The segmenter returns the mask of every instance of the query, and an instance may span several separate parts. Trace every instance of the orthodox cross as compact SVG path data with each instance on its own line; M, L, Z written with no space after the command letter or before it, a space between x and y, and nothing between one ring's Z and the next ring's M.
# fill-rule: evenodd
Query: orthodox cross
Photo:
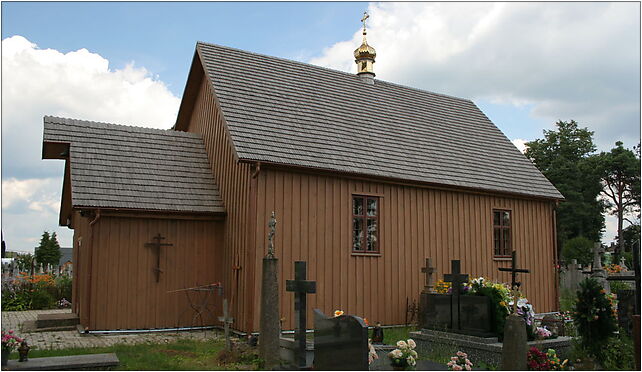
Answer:
M276 212L272 211L271 217L268 223L268 227L270 228L268 235L269 244L268 242L268 250L267 257L270 258L275 258L273 241L276 229L276 226L277 222L275 217L275 213Z
M364 16L362 17L361 21L363 24L363 28L365 34L366 31L366 21L369 17L370 16L366 13L368 12L364 12Z
M468 282L468 274L460 274L460 260L451 260L451 268L452 274L444 274L444 281L451 282L452 286L452 307L455 308L451 311L452 315L453 329L459 329L459 300L461 289L462 284Z
M426 258L425 263L425 267L421 268L421 272L425 274L426 274L425 284L423 293L429 293L433 292L433 283L432 274L436 271L434 267L432 266L432 262L431 258Z
M507 272L511 272L511 288L514 289L518 289L521 285L521 283L516 281L517 274L520 273L529 273L529 269L521 269L517 268L517 259L516 252L514 249L512 252L511 267L509 268L500 268L497 270Z
M306 316L307 312L306 295L309 293L316 293L316 281L306 280L306 261L295 261L295 280L286 280L286 291L290 292L294 292L295 298L294 306L295 312L295 341L298 345L296 352L296 358L300 368L305 368L307 364L306 359Z
M154 253L156 254L156 267L153 269L155 273L156 282L158 283L160 278L160 274L162 271L160 268L160 248L166 246L173 246L173 244L165 243L160 242L166 238L162 237L160 233L158 233L157 236L153 237L154 243L146 243L145 246L146 247L154 249Z
M229 334L230 330L230 325L233 323L234 319L230 317L229 318L228 307L228 303L227 299L223 299L223 315L222 317L218 317L218 320L222 322L224 325L224 332L226 343L226 349L227 351L231 351L231 342Z

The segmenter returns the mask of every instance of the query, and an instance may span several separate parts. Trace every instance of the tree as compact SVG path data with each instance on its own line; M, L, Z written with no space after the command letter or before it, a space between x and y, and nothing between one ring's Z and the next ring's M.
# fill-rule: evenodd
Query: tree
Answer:
M603 203L597 197L602 189L599 176L595 171L589 159L591 154L597 149L592 140L593 133L586 128L579 128L577 122L571 120L570 122L560 121L556 123L557 130L544 130L544 139L539 139L526 143L527 148L525 154L535 165L563 195L565 199L557 208L557 231L558 247L562 248L569 239L582 236L594 242L600 241L605 219L602 214L604 207Z
M600 194L606 198L606 208L609 213L616 216L618 221L617 236L617 241L618 247L616 253L625 250L623 229L623 225L625 220L632 224L634 223L626 217L640 212L640 160L634 151L623 147L623 143L618 141L610 152L603 152L593 157L594 167L598 170L603 187Z
M593 250L594 242L582 236L579 236L568 240L563 244L561 257L562 257L566 263L570 263L572 259L576 259L579 264L586 266L593 262Z
M58 264L61 256L60 247L57 241L57 237L55 231L50 237L49 232L45 231L42 236L39 246L35 248L35 259L42 267L53 266Z

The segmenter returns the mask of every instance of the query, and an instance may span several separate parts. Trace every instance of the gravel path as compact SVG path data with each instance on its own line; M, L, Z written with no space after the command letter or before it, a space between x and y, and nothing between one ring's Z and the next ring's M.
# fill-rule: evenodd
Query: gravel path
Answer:
M30 346L39 349L54 349L88 347L102 347L109 346L120 343L129 344L172 342L177 339L194 339L203 340L221 337L219 331L213 330L201 331L161 332L129 334L97 335L91 334L81 334L77 331L35 332L25 333L21 331L21 326L24 321L36 321L37 314L46 313L70 313L69 309L62 310L43 310L21 311L2 311L2 330L15 330L18 335L26 339Z

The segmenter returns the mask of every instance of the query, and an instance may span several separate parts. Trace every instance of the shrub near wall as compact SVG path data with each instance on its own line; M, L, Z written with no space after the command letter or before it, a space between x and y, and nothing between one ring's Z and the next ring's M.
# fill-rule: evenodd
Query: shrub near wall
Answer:
M68 301L71 296L71 278L65 275L55 277L50 274L37 274L32 276L22 272L16 279L3 282L2 289L2 311L18 311L48 309L57 308L59 303Z

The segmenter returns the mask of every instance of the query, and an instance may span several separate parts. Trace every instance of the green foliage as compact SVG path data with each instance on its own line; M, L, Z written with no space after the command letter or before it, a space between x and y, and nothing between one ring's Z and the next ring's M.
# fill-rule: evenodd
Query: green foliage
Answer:
M627 283L622 281L610 281L609 285L612 293L617 293L624 290L629 290L633 288Z
M620 330L619 335L611 338L609 341L608 345L604 351L604 355L601 364L604 370L635 370L635 365L634 361L635 359L634 344L632 339L626 336L623 330Z
M575 303L577 298L575 293L571 290L569 289L563 288L561 289L560 298L560 311L565 312L567 311L571 311Z
M606 210L611 214L617 216L618 222L618 246L624 246L623 229L623 222L626 216L632 214L638 214L640 211L640 160L632 150L624 148L622 142L619 141L615 143L616 147L612 148L610 152L602 152L591 159L594 167L597 171L604 186L600 193L606 198Z
M594 278L587 278L580 283L580 289L577 293L577 300L573 312L573 318L583 347L600 362L603 358L603 350L616 329L616 324L615 311L611 300L606 294L604 290Z
M594 242L582 236L577 236L577 237L567 240L564 244L562 248L562 258L566 263L570 263L572 259L576 259L578 263L584 266L589 265L593 260L593 248Z
M56 302L53 296L49 292L46 287L42 286L36 286L31 295L31 305L30 309L34 310L49 309L54 308Z
M33 255L29 253L24 253L26 254L18 254L15 259L14 261L19 272L20 271L24 272L28 272L31 270L31 266L34 259Z
M66 299L71 302L72 296L72 278L68 275L65 274L58 276L55 280L57 292L57 297L60 299Z
M409 334L411 332L418 331L417 327L411 326L407 327L397 327L383 328L384 336L383 344L393 345L399 340L406 340L409 338L411 338ZM372 338L372 329L369 332L369 337Z
M577 122L573 121L568 122L558 121L556 125L558 130L544 130L544 138L525 143L528 147L525 154L565 197L565 201L561 203L557 209L557 222L558 246L563 247L566 241L578 236L583 236L593 241L599 241L604 224L604 218L602 214L604 207L596 198L602 189L599 176L589 160L590 154L597 150L592 140L593 133L586 128L579 128Z
M39 246L35 248L35 258L38 263L43 267L50 266L56 267L58 266L61 255L59 243L58 244L56 233L50 235L46 230L42 236Z

